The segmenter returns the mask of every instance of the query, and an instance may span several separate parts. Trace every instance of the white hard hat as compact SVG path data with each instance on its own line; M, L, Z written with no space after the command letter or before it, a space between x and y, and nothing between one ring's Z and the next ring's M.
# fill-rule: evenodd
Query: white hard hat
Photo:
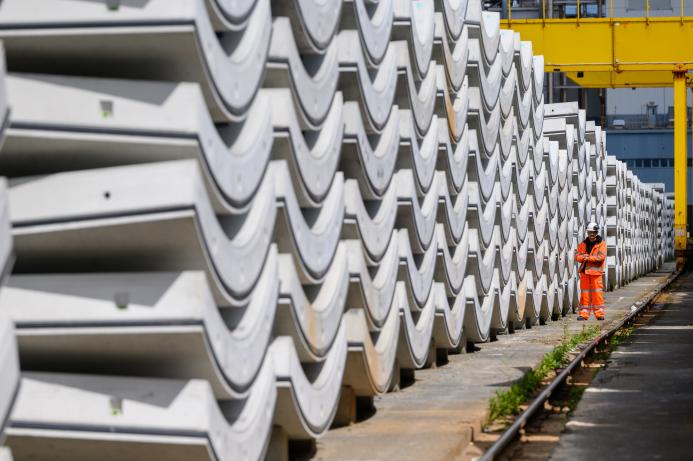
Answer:
M590 222L587 226L586 231L589 232L598 232L599 230L599 226L594 222Z

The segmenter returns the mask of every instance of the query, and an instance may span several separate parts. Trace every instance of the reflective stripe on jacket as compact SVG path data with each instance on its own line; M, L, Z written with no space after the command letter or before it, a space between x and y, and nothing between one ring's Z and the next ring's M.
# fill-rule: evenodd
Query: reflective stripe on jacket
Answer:
M585 240L578 245L576 259L579 263L585 263L581 267L581 273L584 267L584 273L588 275L602 275L607 255L607 248L605 240L603 238L601 241L593 246L589 255L587 255L587 245Z

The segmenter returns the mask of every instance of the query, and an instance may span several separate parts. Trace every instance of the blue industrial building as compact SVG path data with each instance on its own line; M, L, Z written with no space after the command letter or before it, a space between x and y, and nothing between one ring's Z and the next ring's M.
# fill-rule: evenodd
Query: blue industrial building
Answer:
M667 192L673 192L674 164L673 154L674 150L673 128L635 129L622 130L611 128L607 128L607 149L608 153L627 163L628 167L644 182L660 182L665 184ZM692 204L693 178L691 167L693 163L692 156L691 131L688 135L688 203Z

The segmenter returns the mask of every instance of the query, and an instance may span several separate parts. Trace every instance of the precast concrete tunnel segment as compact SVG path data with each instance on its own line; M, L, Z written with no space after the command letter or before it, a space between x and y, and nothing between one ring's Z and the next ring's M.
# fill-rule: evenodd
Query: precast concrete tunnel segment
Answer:
M544 61L518 33L501 29L498 14L482 11L480 0L382 0L374 4L361 0L151 0L146 2L59 0L4 0L0 6L0 35L9 72L0 71L0 114L3 118L0 174L10 179L0 189L0 423L4 441L17 459L88 460L112 451L125 459L256 460L286 449L286 441L312 441L324 434L345 406L392 390L403 375L431 365L438 357L519 329L552 321L573 312L579 301L578 267L573 254L590 220L599 223L609 247L605 285L612 289L628 283L673 257L673 201L660 184L644 184L606 150L606 133L573 103L544 104Z

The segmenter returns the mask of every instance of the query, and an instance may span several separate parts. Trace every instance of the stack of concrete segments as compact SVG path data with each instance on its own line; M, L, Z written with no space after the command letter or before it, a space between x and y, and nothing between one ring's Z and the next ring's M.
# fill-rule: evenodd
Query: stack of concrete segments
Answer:
M21 458L89 460L110 449L131 460L175 455L187 459L257 459L285 453L289 441L313 441L331 426L352 420L359 397L368 399L397 387L399 380L465 346L566 314L579 300L574 251L589 219L607 220L607 169L603 135L572 102L547 106L545 121L543 60L516 33L501 30L498 14L482 11L480 1L310 0L150 0L146 2L5 0L0 8L0 37L5 41L11 73L7 80L12 119L0 160L0 173L13 177L9 200L17 260L15 271L0 295L0 311L8 311L14 320L24 376L10 419L9 443Z
M654 239L652 248L646 249L655 267L659 267L665 260L663 245L664 243L665 204L664 203L666 199L664 194L665 190L665 183L650 183L653 199L653 209L651 215Z
M625 268L625 259L626 243L630 230L626 228L628 224L627 215L628 208L626 199L628 192L627 184L628 170L625 162L619 161L617 163L616 195L617 199L616 201L617 207L616 214L617 218L616 223L615 242L612 242L616 248L614 264L616 265L615 272L618 278L614 283L613 279L608 286L614 288L624 285L626 279Z
M623 251L622 240L619 236L623 233L622 207L624 202L622 186L624 181L624 172L626 168L624 163L617 160L615 156L607 155L606 202L607 208L606 221L606 225L603 236L605 236L607 245L606 279L605 289L612 290L622 285L622 267L621 263Z
M637 261L636 265L638 277L647 273L654 269L657 265L657 259L655 255L655 248L657 247L658 237L656 226L656 216L657 214L655 192L650 184L643 184L642 185L640 208L638 214L639 223L638 224Z
M633 261L633 254L632 247L634 232L633 226L634 222L635 205L634 195L637 191L637 178L632 171L627 170L625 176L625 183L624 218L623 255L623 283L629 283L634 280Z
M625 163L617 160L612 156L607 156L606 195L607 214L606 221L606 234L608 250L605 286L610 290L623 286L636 278L661 266L662 263L673 258L673 196L666 193L664 184L660 183L644 184L628 170Z
M6 461L11 459L10 450L3 446L5 436L4 431L19 385L19 364L13 324L7 309L0 308L0 460ZM11 271L14 257L13 251L7 188L7 184L4 178L0 178L0 285L4 284ZM4 49L0 43L0 147L4 141L9 120L9 109L5 83L6 77Z
M338 168L345 126L343 96L336 91L339 80L337 26L341 2L300 2L272 12L268 0L244 2L244 11L225 2L157 0L143 3L61 1L50 5L38 1L2 3L0 23L13 73L8 82L14 114L1 171L19 179L10 189L11 216L16 243L17 267L2 295L2 309L9 309L15 322L25 376L12 413L8 441L19 456L93 458L94 451L112 447L131 460L185 447L187 459L262 459L277 426L276 439L314 439L329 428L337 407L348 350L346 319L342 316L351 278L346 243L340 240L346 207L344 175Z
M626 190L625 211L624 215L626 222L625 226L624 245L623 274L623 283L631 283L636 278L635 271L635 258L636 254L635 249L635 238L637 229L635 227L637 220L636 216L637 212L637 197L639 194L639 179L629 170L626 174Z
M654 239L652 248L650 253L655 268L660 266L664 262L673 259L674 255L673 250L673 240L669 240L669 231L673 229L673 200L668 197L664 183L649 183L653 190L653 210L651 214L651 219L654 219L653 228Z
M530 296L539 292L534 290L535 272L528 261L528 250L531 243L534 249L534 229L529 229L530 218L535 210L534 190L530 187L531 179L535 177L535 153L540 131L532 107L541 107L543 92L535 93L534 88L538 86L535 77L535 58L540 65L539 58L533 57L531 43L521 41L519 34L515 34L513 72L517 82L513 102L516 120L513 134L514 138L509 159L512 169L511 182L512 213L511 234L513 257L510 275L511 297L508 327L515 328L535 324L540 317L541 297Z
M675 255L674 250L674 238L673 234L674 224L674 197L673 192L665 192L664 195L662 233L662 242L661 251L665 261L673 259Z
M512 33L507 31L501 33L497 16L482 12L477 3L473 2L467 5L466 22L469 38L469 51L467 75L469 86L469 110L468 123L472 136L469 155L469 200L468 223L470 231L470 250L467 267L470 275L465 296L470 300L464 326L468 339L475 342L488 340L492 328L497 331L506 327L509 302L507 293L500 299L504 288L501 264L510 265L511 249L504 244L503 224L509 225L509 212L501 224L502 206L506 201L501 190L500 177L503 172L502 138L508 138L507 126L513 122L508 116L512 110L512 93L503 93L504 84L512 79L511 72L514 54Z
M589 143L589 161L591 173L591 190L590 205L588 215L590 221L597 223L603 238L605 238L606 221L607 213L606 187L607 165L606 134L599 126L595 126L594 122L591 121L587 123L587 134L586 138ZM608 271L604 270L604 286L608 286Z
M575 199L579 196L579 189L584 186L585 176L579 174L580 166L586 164L585 153L589 147L589 142L585 140L586 132L585 112L578 109L577 103L546 104L545 111L544 133L547 141L545 160L547 167L547 196L549 207L549 222L547 228L547 242L550 244L547 263L548 269L547 276L549 289L553 292L554 302L548 306L549 314L554 316L563 315L570 311L577 303L576 291L577 287L574 257L574 250L576 243L576 229L581 223L580 212L575 208L583 203ZM555 261L552 268L551 260Z
M658 250L661 240L659 227L663 205L661 197L661 192L664 188L663 184L659 183L640 183L636 215L635 220L636 238L634 243L635 255L634 253L635 276L636 278L658 268L663 261L658 254Z

